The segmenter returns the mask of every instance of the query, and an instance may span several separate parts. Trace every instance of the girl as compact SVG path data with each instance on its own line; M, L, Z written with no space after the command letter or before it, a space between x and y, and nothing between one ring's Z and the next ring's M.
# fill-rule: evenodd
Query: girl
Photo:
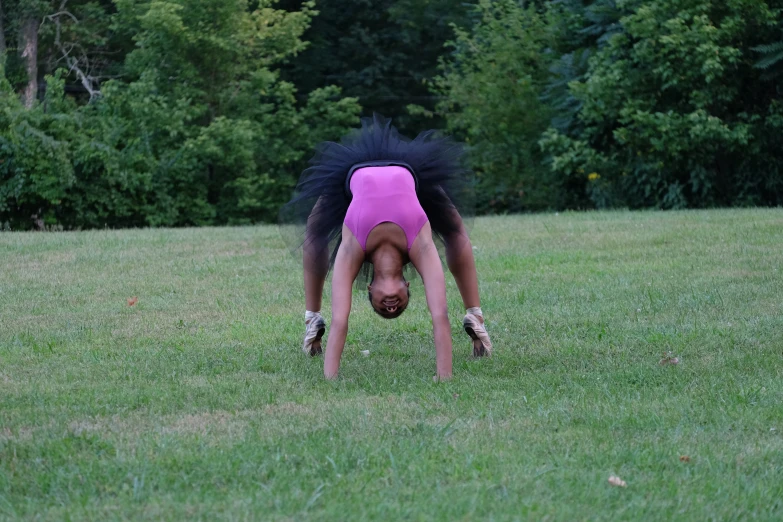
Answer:
M375 116L362 121L362 130L343 138L342 143L327 142L320 145L310 167L302 175L293 198L281 211L281 222L305 225L301 234L283 234L303 247L306 312L303 350L312 356L322 353L321 340L327 325L320 313L324 283L329 269L333 268L332 291L332 324L326 350L324 376L330 380L337 376L347 332L353 283L364 267L372 266L372 278L367 288L370 304L380 316L390 319L398 317L407 308L410 295L409 286L403 275L403 267L410 262L422 277L427 304L432 318L438 380L452 376L452 346L446 299L444 274L435 239L444 243L448 268L454 276L466 310L463 326L473 343L473 356L490 356L492 348L480 307L477 277L472 247L460 215L468 208L472 195L466 173L460 166L461 148L449 139L435 137L432 131L422 133L412 141L400 136L389 120Z

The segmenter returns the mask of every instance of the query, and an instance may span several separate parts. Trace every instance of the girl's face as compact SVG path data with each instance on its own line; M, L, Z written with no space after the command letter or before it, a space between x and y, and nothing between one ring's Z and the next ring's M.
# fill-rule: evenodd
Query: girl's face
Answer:
M410 293L409 288L410 283L401 278L400 280L374 280L368 287L370 303L376 312L384 318L391 319L398 317L408 307Z

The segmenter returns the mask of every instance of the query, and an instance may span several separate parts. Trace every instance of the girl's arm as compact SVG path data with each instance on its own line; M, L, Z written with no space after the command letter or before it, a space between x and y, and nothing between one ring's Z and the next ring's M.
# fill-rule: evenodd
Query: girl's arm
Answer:
M409 254L411 261L421 276L424 285L427 304L432 317L434 341L436 352L436 359L437 379L442 380L449 379L452 375L452 340L446 300L445 278L440 258L433 242L430 226L428 222L420 231L412 246Z
M328 379L335 379L338 374L340 362L347 334L348 320L351 307L352 291L353 282L358 274L364 260L364 254L358 242L344 225L342 236L342 240L336 256L333 272L332 283L332 323L329 333L324 364L324 376Z

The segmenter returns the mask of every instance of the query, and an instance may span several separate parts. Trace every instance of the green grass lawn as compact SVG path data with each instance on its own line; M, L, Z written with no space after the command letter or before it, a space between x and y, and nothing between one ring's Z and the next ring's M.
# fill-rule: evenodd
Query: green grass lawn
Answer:
M295 520L688 520L783 519L783 209L725 211L574 213L476 219L473 234L484 309L496 350L492 360L472 360L470 339L461 331L462 304L450 275L448 285L455 349L453 381L433 384L434 348L420 280L413 281L410 309L395 322L374 315L363 292L357 292L340 378L334 383L322 379L322 359L309 359L300 352L304 308L300 269L273 227L0 234L0 518L54 520L160 519ZM659 365L667 351L680 359L679 365ZM611 474L627 481L626 489L608 485Z

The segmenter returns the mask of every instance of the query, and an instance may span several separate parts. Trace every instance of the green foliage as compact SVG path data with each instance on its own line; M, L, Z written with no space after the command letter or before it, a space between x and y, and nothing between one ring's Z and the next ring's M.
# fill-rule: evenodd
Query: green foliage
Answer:
M771 80L778 79L783 73L783 40L779 40L771 43L764 43L753 48L760 58L755 64L755 67L765 71L761 78ZM780 19L778 23L780 33L783 34L783 19Z
M582 102L572 93L569 87L572 82L581 81L587 78L589 58L594 54L596 49L605 46L611 36L621 31L620 19L621 14L614 0L598 0L585 6L581 0L559 0L551 4L550 17L557 35L553 48L549 51L560 55L550 67L550 78L541 99L553 109L552 127L562 131L573 131L579 128L580 124L576 117L582 106Z
M316 141L337 138L356 124L359 112L390 115L405 134L440 126L468 144L470 165L477 174L477 211L495 213L555 208L652 207L660 208L783 204L783 151L778 140L783 126L783 43L783 4L778 0L570 0L536 1L386 0L378 2L271 0L3 0L1 14L7 51L0 64L0 226L64 228L241 224L274 220ZM18 100L23 92L34 93L24 49L37 42L37 97L28 109Z
M469 147L469 160L478 177L477 200L479 212L499 212L546 208L557 204L563 195L560 184L542 164L542 155L536 143L541 133L547 126L551 116L550 109L540 103L539 96L548 78L548 69L551 59L543 51L552 45L552 32L548 30L547 17L538 12L534 6L524 7L512 0L491 2L484 0L477 7L480 18L471 31L458 29L451 58L442 65L443 74L435 80L435 91L444 98L436 110L446 118L448 130L463 138Z
M755 64L756 67L762 69L769 69L783 61L783 41L782 41L771 44L761 45L753 48L753 50L761 53L763 57Z
M462 135L471 145L471 161L482 182L478 188L483 210L515 210L553 207L618 206L673 208L716 205L779 204L783 202L782 155L774 136L779 136L780 87L769 82L778 75L780 6L758 0L730 2L670 0L559 0L538 8L535 2L480 2L481 18L470 31L458 32L454 52L446 62L434 92L446 98L437 108L446 116L449 129Z
M577 117L580 125L574 132L548 131L542 139L542 148L552 156L552 169L568 179L580 179L595 205L674 208L690 206L783 203L780 170L783 160L779 147L772 144L768 132L780 123L775 101L748 59L751 47L770 34L779 14L758 0L743 0L727 4L709 1L658 0L622 3L621 32L616 33L592 56L586 78L571 82L568 88L581 103ZM764 161L768 167L756 171Z
M111 29L131 37L136 45L125 55L122 78L102 82L99 99L79 107L63 95L62 80L47 80L47 101L27 112L8 95L9 132L0 131L5 158L0 186L1 221L8 221L18 228L31 225L30 216L46 216L47 223L70 227L192 225L272 221L288 195L314 143L341 134L354 125L359 109L354 99L342 98L334 86L315 90L300 104L293 86L280 80L274 66L304 48L300 38L312 15L309 2L300 12L290 13L272 9L266 0L251 10L245 0L186 0L164 1L117 0Z
M438 62L443 53L445 42L454 36L452 24L462 27L468 24L469 8L476 0L329 0L318 2L317 7L319 13L304 36L310 45L283 69L284 78L294 83L300 91L308 93L317 88L332 84L340 86L345 94L358 99L367 115L377 112L393 119L402 132L411 135L440 124L440 120L405 111L408 104L416 104L431 112L438 98L429 91L427 82L437 75ZM283 0L280 6L289 9L300 9L301 0Z
M20 214L26 216L29 224L38 223L55 224L56 220L53 209L60 204L76 181L74 170L71 162L72 144L68 138L74 137L76 122L69 114L68 103L62 99L63 82L62 77L49 78L50 87L44 104L31 111L25 110L18 98L6 83L0 95L0 216L8 216L1 220L16 227L25 225L17 220ZM41 109L46 104L65 112L51 114Z

